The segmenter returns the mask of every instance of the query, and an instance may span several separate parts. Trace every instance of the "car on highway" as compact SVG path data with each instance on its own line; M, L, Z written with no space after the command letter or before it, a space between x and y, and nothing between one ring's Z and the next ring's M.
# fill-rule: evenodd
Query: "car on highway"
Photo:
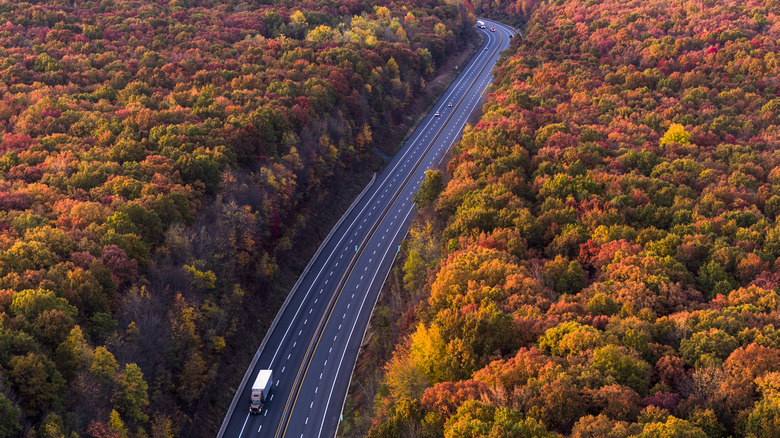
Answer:
M448 104L448 107L453 107L453 104Z
M434 117L439 117L440 116L440 112L439 114L438 112L434 114Z
M491 28L490 31L492 32L496 32L496 29L495 28Z

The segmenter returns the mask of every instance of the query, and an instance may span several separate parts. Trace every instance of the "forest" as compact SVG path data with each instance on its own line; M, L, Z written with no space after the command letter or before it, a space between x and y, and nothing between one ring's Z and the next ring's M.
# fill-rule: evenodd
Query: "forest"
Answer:
M274 312L285 296L271 293L310 223L311 210L321 206L336 189L355 183L353 176L371 170L371 148L402 124L410 105L443 63L473 37L474 15L460 3L441 0L258 1L218 0L41 0L0 3L0 437L165 438L175 436L214 436L232 394L225 370L239 352L256 348L263 336L245 332L257 327L255 311Z
M419 211L393 276L396 282L374 313L363 359L380 371L375 387L370 377L353 384L352 393L368 399L368 412L355 408L344 416L372 418L364 427L369 437L776 437L780 428L780 72L780 4L775 0L556 0L548 2L484 2L478 6L498 17L532 11L528 23L494 70L496 79L478 122L467 128L445 169L429 172L415 200Z

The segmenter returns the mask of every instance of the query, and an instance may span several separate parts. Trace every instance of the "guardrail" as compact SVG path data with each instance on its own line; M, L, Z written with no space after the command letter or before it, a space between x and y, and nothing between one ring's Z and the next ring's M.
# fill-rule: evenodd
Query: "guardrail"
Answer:
M347 210L341 217L337 223L332 227L330 232L322 242L290 291L268 330L254 356L236 392L229 408L223 420L223 422L217 434L217 438L222 438L230 420L241 397L241 388L245 387L252 375L257 362L279 320L289 304L303 279L308 273L311 267L336 230L350 214L356 205L363 197L376 180L376 173L374 173L371 179L363 190L355 199Z
M393 261L391 262L390 267L385 275L382 285L374 300L374 304L372 309L376 307L382 287L383 287L392 269L399 252L396 252L393 257ZM508 25L491 20L487 20L493 22L490 24L498 27L504 27L511 30L516 35L523 36L518 30ZM347 392L351 386L354 375L354 370L357 363L357 359L353 364L353 366L348 385L347 386ZM339 421L334 432L334 438L338 438L338 431L342 421ZM361 340L364 340L369 325L368 322L364 328ZM348 394L346 395L342 403L341 415L343 418L343 413ZM443 159L447 152L446 150L440 158L438 164L440 167L442 158ZM405 236L401 241L405 240L409 233L409 229L407 229ZM358 346L358 356L360 353L359 351L362 346Z

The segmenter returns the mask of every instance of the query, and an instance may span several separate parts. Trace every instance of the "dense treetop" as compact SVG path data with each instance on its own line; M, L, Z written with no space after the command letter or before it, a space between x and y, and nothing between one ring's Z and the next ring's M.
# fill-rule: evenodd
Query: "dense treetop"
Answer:
M778 386L780 375L780 223L780 24L777 1L676 1L561 0L537 7L523 34L496 68L496 86L484 105L484 115L457 147L439 197L421 205L422 219L412 231L403 268L405 289L415 307L402 320L408 333L385 366L384 384L375 398L373 436L458 436L686 437L775 436L780 425Z
M458 3L439 1L281 1L137 0L47 1L1 3L0 7L0 436L28 436L157 437L198 432L189 428L193 415L214 400L208 394L224 363L223 352L247 338L239 332L247 301L263 304L265 286L276 277L281 256L290 250L296 233L307 226L305 211L328 196L329 189L366 162L375 137L384 136L402 122L414 95L424 90L435 69L464 42L474 17ZM200 433L213 436L207 425Z

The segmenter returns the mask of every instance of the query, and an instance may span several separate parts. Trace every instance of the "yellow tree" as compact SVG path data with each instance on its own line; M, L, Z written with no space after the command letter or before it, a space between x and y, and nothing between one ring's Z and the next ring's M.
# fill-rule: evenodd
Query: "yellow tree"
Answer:
M447 354L447 346L437 325L433 324L428 328L421 323L411 338L410 354L414 359L418 367L423 374L432 381L439 382L448 380L449 375L446 371L445 365L448 361Z

